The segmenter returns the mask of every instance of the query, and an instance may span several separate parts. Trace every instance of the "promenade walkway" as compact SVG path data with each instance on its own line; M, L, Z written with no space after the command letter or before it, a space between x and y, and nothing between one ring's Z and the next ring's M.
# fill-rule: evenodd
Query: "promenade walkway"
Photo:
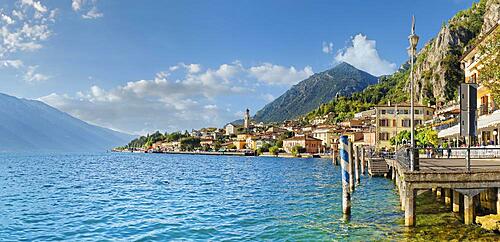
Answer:
M500 212L500 169L500 158L491 158L471 159L471 166L469 171L466 167L464 158L454 158L450 159L442 158L420 158L418 171L411 171L406 163L398 159L385 159L389 168L391 176L398 188L401 200L401 204L402 208L405 212L405 226L414 226L416 222L415 205L416 207L415 198L419 190L431 190L435 192L437 198L442 200L453 212L462 213L465 224L472 224L475 219L475 215L479 207L487 209L495 212Z

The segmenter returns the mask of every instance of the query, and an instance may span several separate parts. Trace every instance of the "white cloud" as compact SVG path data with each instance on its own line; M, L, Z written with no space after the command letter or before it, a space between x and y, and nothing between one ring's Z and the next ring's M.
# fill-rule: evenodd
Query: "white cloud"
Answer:
M270 102L272 102L275 98L275 96L271 94L267 93L265 94L263 94L262 97L265 101Z
M41 13L43 13L47 12L47 7L43 6L40 1L26 0L21 0L21 6L30 6L32 7L37 11Z
M38 66L28 66L27 70L23 77L25 81L30 82L35 82L44 81L49 79L49 77L43 74L36 72Z
M376 41L367 39L366 35L358 34L352 38L352 45L338 52L335 58L336 61L341 62L346 62L354 66L359 69L367 72L373 75L377 76L389 74L395 72L396 68L396 64L383 59L380 57L376 48Z
M334 53L333 52L333 43L331 42L328 43L328 42L323 41L322 46L322 52L328 54Z
M93 6L90 11L89 11L85 14L82 15L83 18L88 19L94 19L98 18L103 17L103 13L99 12L95 6Z
M264 95L255 89L262 88L272 92L275 80L270 82L264 81L276 75L283 74L288 79L299 80L313 72L309 66L301 70L297 70L293 67L285 67L268 63L246 68L240 62L236 61L229 64L223 64L215 68L204 68L198 64L190 64L180 63L156 74L155 78L128 82L110 89L104 89L98 86L92 86L88 90L78 92L74 95L58 94L51 94L39 99L49 104L86 121L103 126L132 133L144 133L144 131L165 130L173 131L210 126L221 126L240 117L235 115L235 111L229 108L234 100L239 104L238 99L261 103L275 98L270 92ZM255 76L252 70L259 70L263 67L269 67L269 69L257 71L261 75ZM267 72L276 74L267 76Z
M97 0L72 0L72 4L71 5L73 10L78 13L82 12L84 13L80 16L85 19L96 19L104 16L104 14L98 10L98 9L96 5L97 4Z
M72 9L75 11L79 11L81 8L83 4L83 0L72 0Z
M20 60L2 60L1 62L0 60L1 66L6 67L11 67L17 69L18 69L24 66L23 62Z
M37 65L24 65L23 60L13 60L13 56L17 58L21 52L30 52L35 51L43 47L42 43L48 40L52 35L51 25L54 23L57 13L57 9L50 9L46 6L42 4L42 1L28 0L20 0L11 4L0 10L0 45L0 63L2 67L7 67L17 69L23 73L23 79L28 82L33 82L47 80L49 76L36 72Z
M314 74L312 67L308 66L304 67L301 71L292 66L288 68L283 66L275 65L268 63L264 63L263 65L251 67L249 70L249 73L260 81L268 84L275 85L293 85L306 78Z

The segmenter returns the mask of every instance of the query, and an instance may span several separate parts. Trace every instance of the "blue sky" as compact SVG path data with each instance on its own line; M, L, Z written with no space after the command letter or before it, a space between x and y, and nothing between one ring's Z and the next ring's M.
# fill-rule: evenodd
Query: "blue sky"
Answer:
M343 60L375 75L389 74L407 59L408 36L410 29L411 14L415 14L417 21L416 31L421 37L420 47L437 33L442 24L458 11L467 8L473 3L469 0L369 1L352 0L348 1L221 1L173 1L49 0L45 1L25 0L10 1L0 0L1 17L0 62L0 92L16 96L41 100L88 122L131 133L143 133L155 130L170 131L221 125L241 117L242 111L248 107L254 112L284 92L292 85L314 73L326 70Z

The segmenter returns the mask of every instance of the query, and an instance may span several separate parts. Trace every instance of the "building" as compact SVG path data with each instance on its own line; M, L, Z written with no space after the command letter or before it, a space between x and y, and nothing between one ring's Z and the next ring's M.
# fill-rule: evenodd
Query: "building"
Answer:
M375 106L376 126L375 132L376 144L376 149L391 148L390 139L395 136L400 132L405 130L410 131L411 116L410 109L410 105L406 104L397 104L395 105L383 105ZM433 118L434 108L420 105L414 105L415 113L415 127L416 127Z
M465 78L465 82L470 83L478 83L477 96L478 118L486 116L481 119L488 119L487 116L491 116L498 108L494 101L491 90L479 82L479 80L484 61L494 61L493 58L497 61L496 59L499 53L492 53L492 55L482 55L480 50L481 46L486 44L494 38L498 37L498 34L500 30L499 24L498 23L490 29L480 40L476 45L465 53L461 60L462 66L464 70ZM478 141L482 144L498 144L498 134L500 126L500 120L491 120L490 124L485 127L478 127ZM489 80L498 82L500 80Z
M481 55L480 46L484 45L488 41L495 37L495 32L500 31L497 23L490 31L483 36L475 46L467 51L466 52L461 59L461 63L464 70L465 78L465 83L475 83L479 84L477 92L477 99L478 115L485 115L490 114L496 110L497 108L494 102L492 93L488 88L478 82L481 74L481 70L483 66L482 62L489 59L494 57ZM496 52L495 55L499 55Z
M225 134L229 136L236 134L237 129L236 128L232 123L230 123L226 125L224 129L225 129Z
M334 133L332 129L328 128L317 128L312 131L312 136L317 139L319 139L322 141L322 145L325 147L331 147L333 140Z
M237 150L241 150L246 149L246 141L244 140L237 140L233 141L233 143Z
M307 153L311 153L312 154L321 152L322 140L308 136L303 135L305 136L297 136L287 139L283 140L283 146L284 150L288 153L291 153L294 146L300 146L305 149L306 154Z
M483 63L490 61L498 61L498 53L491 53L487 54L481 53L481 46L483 46L492 40L498 40L498 36L500 31L499 22L494 26L477 41L477 44L465 52L461 59L461 63L464 71L466 83L478 83L477 96L477 103L478 111L477 126L478 142L483 145L500 145L500 111L497 103L494 102L493 93L486 86L482 85L479 81L481 77L481 71L484 66ZM459 140L461 139L459 126L458 122L455 122L456 125L440 130L438 137L447 139L450 141L455 141L457 145ZM490 80L490 82L497 82L500 80Z
M244 117L244 128L247 129L250 127L250 115L249 111L250 113L249 109L246 109L246 111Z

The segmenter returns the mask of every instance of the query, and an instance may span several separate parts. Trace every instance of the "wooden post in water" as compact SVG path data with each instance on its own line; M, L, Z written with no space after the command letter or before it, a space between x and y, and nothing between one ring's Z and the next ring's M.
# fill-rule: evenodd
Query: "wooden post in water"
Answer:
M356 183L356 185L359 185L360 183L360 171L359 173L360 167L360 157L359 146L354 146L354 165L355 171L354 171Z
M341 164L342 180L342 198L343 214L349 216L351 213L351 200L350 181L350 177L351 177L349 172L350 168L350 164L349 143L350 143L347 136L341 136L339 145L340 151Z
M361 147L361 174L364 175L365 175L365 151L364 147Z
M354 157L353 146L353 142L348 139L349 165L349 183L350 191L352 194L355 190L354 171L354 162L355 164L353 157Z

